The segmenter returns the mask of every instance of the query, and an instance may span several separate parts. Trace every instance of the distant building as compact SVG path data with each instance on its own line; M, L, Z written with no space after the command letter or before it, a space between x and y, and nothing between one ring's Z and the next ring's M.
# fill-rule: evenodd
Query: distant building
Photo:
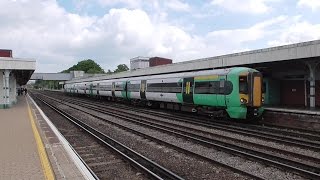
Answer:
M130 70L140 69L149 67L149 57L143 57L140 56L130 59Z
M6 49L0 49L0 57L8 57L12 58L12 50Z
M162 65L168 64L172 64L172 59L165 58L159 57L153 57L149 59L149 67L157 66Z
M150 57L143 57L140 56L130 59L130 70L134 70L139 69L150 67L162 65L168 64L172 64L172 59L165 58L159 57L154 57L148 58Z

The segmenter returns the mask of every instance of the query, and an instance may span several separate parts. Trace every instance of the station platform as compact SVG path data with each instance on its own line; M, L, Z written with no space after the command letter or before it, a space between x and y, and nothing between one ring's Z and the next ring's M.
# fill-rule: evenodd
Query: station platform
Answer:
M0 179L8 179L12 180L17 179L32 179L36 180L41 179L94 179L89 171L71 147L50 121L43 113L41 109L37 106L31 98L28 96L17 96L18 101L16 105L9 109L0 109L0 141L1 145L0 158Z
M315 115L320 115L320 110L319 108L313 109L312 110L308 108L291 107L265 107L265 110L269 111L282 112L293 113L298 114Z
M265 107L265 111L263 117L263 123L267 124L272 125L287 127L299 129L304 130L320 132L320 108L312 109L300 107Z

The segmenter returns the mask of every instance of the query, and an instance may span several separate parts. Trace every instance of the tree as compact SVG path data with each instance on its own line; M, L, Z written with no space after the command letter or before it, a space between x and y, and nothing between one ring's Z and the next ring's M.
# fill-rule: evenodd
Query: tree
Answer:
M126 71L130 70L129 69L126 64L121 64L117 66L117 69L113 72L116 73Z
M77 63L77 65L75 65L66 70L62 71L64 73L69 73L71 71L84 71L86 73L96 74L99 73L104 73L104 70L94 61L90 59L86 59L88 60L84 60Z
M109 75L114 73L109 69L108 70L106 73L106 74L110 74Z

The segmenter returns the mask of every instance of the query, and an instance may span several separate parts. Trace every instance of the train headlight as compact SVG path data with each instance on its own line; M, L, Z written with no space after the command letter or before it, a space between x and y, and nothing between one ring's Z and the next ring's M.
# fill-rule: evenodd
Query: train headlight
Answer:
M240 99L241 104L246 104L247 102L247 100L243 98Z
M263 104L265 101L264 97L263 96L261 100Z

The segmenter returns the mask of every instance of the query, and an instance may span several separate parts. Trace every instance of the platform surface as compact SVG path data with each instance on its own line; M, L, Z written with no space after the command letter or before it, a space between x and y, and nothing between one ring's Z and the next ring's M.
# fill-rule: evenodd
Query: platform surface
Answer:
M25 97L19 97L18 103L9 109L0 109L0 142L1 146L0 157L0 179L8 179L12 180L15 179L19 180L24 179L44 179L44 176L40 160L38 153L37 146L32 129L28 113L27 103Z
M294 113L301 114L316 115L320 115L320 110L319 108L313 109L312 110L309 108L305 108L289 107L265 107L265 110L281 112Z
M86 178L76 164L76 163L70 155L70 151L67 152L62 143L46 122L28 96L18 96L18 103L9 109L0 109L0 141L1 145L0 152L0 180L13 180L30 179L34 180L49 179L92 179L90 178ZM39 135L37 139L41 139L43 148L48 160L48 164L43 163L43 158L39 154L39 145L32 125L33 121ZM49 166L53 174L53 178L48 178L48 175L46 171L46 166ZM29 108L32 115L32 118L30 118L29 112Z

